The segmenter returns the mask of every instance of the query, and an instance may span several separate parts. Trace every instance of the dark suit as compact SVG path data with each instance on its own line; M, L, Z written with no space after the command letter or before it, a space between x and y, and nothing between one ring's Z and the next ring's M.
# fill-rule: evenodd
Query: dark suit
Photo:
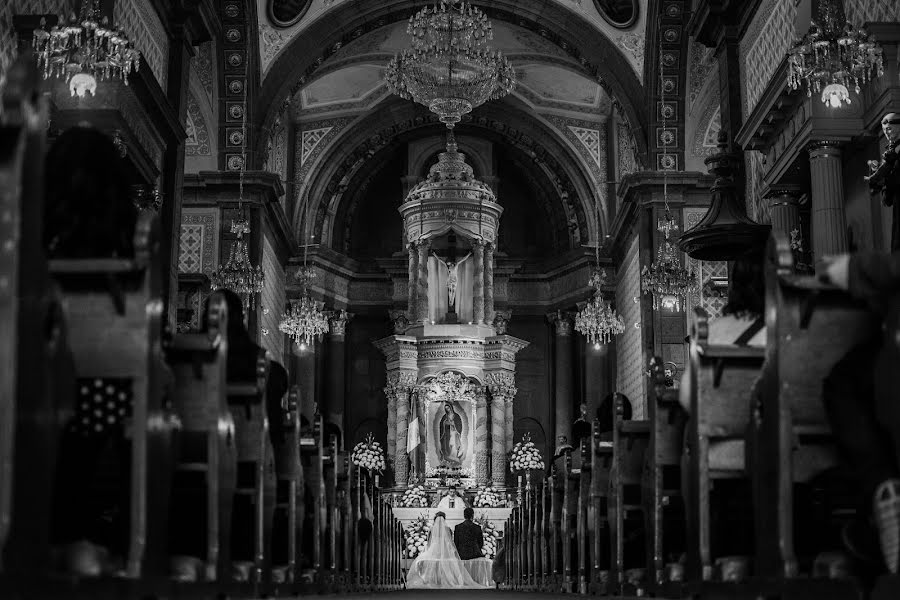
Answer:
M467 560L482 557L483 535L481 527L470 520L466 520L456 526L454 530L454 541L461 560Z

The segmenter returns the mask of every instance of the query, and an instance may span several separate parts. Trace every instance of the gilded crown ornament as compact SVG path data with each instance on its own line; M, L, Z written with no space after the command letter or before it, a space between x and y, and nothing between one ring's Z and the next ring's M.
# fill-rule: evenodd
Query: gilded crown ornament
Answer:
M492 99L498 99L510 93L516 84L515 71L505 56L488 45L493 36L492 25L481 10L462 0L443 0L430 7L426 7L410 18L407 30L412 39L410 48L405 49L388 63L385 78L388 86L393 93L426 106L450 129L476 107Z
M813 21L807 34L789 50L788 81L790 89L797 90L802 86L806 88L807 96L821 93L821 101L834 109L851 102L850 88L858 95L863 84L883 75L883 51L864 30L855 28L846 19L842 0L819 0L814 3Z
M132 47L131 41L123 30L114 28L107 17L101 17L98 0L82 0L79 15L72 12L67 19L61 15L57 25L46 31L46 19L41 19L40 27L33 32L33 47L36 55L38 67L42 70L44 78L61 78L68 84L71 95L81 97L95 94L99 80L119 79L127 86L129 73L139 70L140 53Z

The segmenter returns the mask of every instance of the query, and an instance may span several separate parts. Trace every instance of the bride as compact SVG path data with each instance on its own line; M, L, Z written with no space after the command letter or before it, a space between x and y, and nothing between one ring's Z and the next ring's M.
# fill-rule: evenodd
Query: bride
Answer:
M412 563L406 577L406 589L483 589L487 586L477 583L468 572L459 556L453 540L453 535L445 520L445 513L437 512L429 536L427 547Z

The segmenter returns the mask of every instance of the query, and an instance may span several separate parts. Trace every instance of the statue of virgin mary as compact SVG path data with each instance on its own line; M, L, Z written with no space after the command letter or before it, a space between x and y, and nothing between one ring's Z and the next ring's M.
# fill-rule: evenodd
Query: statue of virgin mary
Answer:
M445 413L441 418L439 425L440 436L439 441L439 458L442 464L452 467L460 467L465 457L465 452L462 443L462 430L463 424L461 416L456 412L451 402L445 402L444 407Z

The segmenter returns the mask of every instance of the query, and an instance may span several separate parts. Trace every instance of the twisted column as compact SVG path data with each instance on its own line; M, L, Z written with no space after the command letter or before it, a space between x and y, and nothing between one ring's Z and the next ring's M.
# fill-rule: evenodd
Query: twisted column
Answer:
M396 394L395 390L389 384L384 390L387 402L388 416L387 439L386 460L390 469L394 474L396 479L396 472L395 465L398 429L398 416Z
M843 191L841 151L835 142L822 142L811 144L809 151L810 155L812 218L812 249L815 263L826 256L844 253L848 250L846 217L843 204Z
M406 449L409 422L409 388L403 387L398 387L395 393L396 419L396 442L394 450L394 471L395 479L394 484L397 486L404 486L408 483L409 465Z
M489 484L488 462L489 464L488 433L489 428L488 417L487 401L485 388L481 387L478 392L476 398L476 456L475 471L476 483L480 486L485 486Z
M771 222L772 230L781 232L790 237L791 231L800 229L799 200L798 192L791 190L777 189L770 192L765 196L770 208Z
M494 247L493 243L487 243L484 250L484 292L485 320L486 324L492 325L495 317L494 294Z
M484 272L484 257L485 243L482 239L473 241L474 267L473 281L474 285L473 296L473 321L477 324L484 324L485 320Z
M411 320L416 321L417 301L418 275L419 266L418 261L419 256L416 247L415 243L411 242L408 246L409 259L408 274L408 305L407 314Z
M494 385L491 389L491 431L492 435L491 462L491 478L494 486L505 486L506 458L506 402L500 391L496 390Z
M416 317L417 322L425 323L429 321L428 282L428 254L430 250L430 241L426 240L422 240L417 243L418 253L418 271L419 275L418 279L417 300L418 309Z

